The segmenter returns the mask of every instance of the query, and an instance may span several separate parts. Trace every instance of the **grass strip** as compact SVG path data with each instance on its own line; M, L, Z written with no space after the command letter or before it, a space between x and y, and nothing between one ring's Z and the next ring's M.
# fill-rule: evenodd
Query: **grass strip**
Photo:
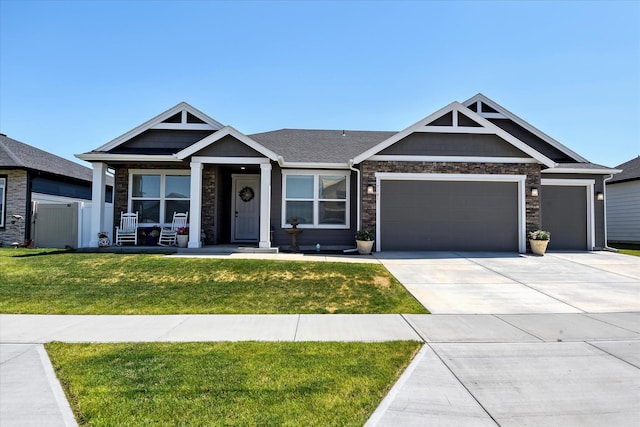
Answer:
M68 344L50 343L46 347L58 376L80 424L94 426L274 426L362 426L422 345L418 342L398 341L379 343L259 343L255 342L221 343Z

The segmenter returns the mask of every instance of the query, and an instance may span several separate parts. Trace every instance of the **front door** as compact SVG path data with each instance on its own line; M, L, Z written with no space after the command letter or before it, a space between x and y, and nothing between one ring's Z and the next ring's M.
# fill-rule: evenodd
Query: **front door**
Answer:
M260 175L232 175L232 207L231 218L232 234L231 238L232 242L254 242L259 240L260 188Z

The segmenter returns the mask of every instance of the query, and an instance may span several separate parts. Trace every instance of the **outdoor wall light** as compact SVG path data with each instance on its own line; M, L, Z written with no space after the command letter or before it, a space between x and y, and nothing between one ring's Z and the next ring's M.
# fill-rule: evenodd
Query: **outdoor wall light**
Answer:
M371 183L369 183L367 187L367 194L374 194L376 193L375 184Z
M536 197L538 197L539 193L539 191L537 187L532 187L531 190L531 196Z
M596 200L600 201L604 200L604 196L603 192L597 192L596 195Z

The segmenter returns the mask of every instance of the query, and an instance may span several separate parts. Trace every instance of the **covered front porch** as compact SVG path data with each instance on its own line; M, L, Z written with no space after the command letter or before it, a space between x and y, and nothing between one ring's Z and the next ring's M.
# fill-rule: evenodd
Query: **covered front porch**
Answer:
M170 227L173 211L188 212L189 235L187 249L199 249L205 247L222 249L226 251L230 248L271 248L271 180L272 166L269 158L227 157L204 157L192 156L188 164L184 161L141 168L139 164L123 164L94 162L92 205L99 209L92 209L91 224L92 239L88 247L98 248L98 233L105 230L105 199L104 192L99 191L106 177L108 168L113 170L116 176L114 226L119 226L121 212L138 212L140 217L139 229ZM147 241L139 240L137 246L150 245ZM115 241L115 230L108 230L110 235ZM178 180L182 188L175 188Z

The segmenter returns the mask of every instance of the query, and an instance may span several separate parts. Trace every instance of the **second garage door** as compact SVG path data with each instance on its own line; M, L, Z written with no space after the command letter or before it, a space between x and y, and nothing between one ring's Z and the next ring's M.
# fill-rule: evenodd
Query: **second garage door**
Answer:
M588 230L587 186L575 186L543 185L542 189L541 208L542 228L550 232L551 234L548 250L586 250Z
M402 180L381 180L380 185L380 243L379 250L476 251L518 251L518 184L514 182L439 181L421 180L412 181Z

